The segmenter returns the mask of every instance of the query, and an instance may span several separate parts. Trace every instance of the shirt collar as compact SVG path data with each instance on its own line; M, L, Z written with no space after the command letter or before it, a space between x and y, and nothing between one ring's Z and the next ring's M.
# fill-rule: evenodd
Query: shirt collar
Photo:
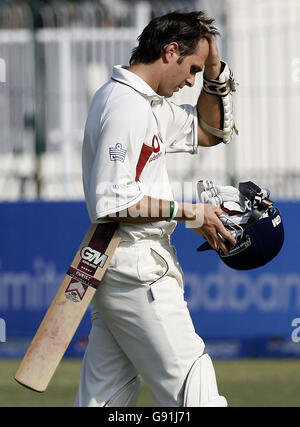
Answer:
M162 103L163 97L159 95L140 77L136 74L130 71L122 65L117 65L113 67L112 79L121 83L129 86L140 93L156 103Z

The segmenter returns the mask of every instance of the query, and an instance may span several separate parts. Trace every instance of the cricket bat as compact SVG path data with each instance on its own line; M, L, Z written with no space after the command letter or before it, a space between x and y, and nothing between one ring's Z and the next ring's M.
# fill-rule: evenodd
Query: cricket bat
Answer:
M114 253L121 239L117 233L118 222L110 222L99 224L92 224L89 228L62 282L23 359L14 377L17 382L35 391L41 392L45 391L70 342L74 335L102 279Z

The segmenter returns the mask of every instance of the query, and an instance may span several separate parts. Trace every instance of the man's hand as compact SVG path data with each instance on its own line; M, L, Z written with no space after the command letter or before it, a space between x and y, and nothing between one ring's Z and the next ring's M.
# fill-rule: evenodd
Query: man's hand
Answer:
M210 32L210 29L208 25L200 21L200 25L204 28L206 32L204 36L208 42L209 46L209 54L206 60L204 74L205 78L212 79L217 79L220 73L221 69L221 65L215 38Z
M213 205L204 203L192 204L182 203L182 209L183 216L175 219L182 220L188 224L189 228L193 229L198 234L202 235L207 240L211 247L217 251L221 249L225 253L229 253L226 244L226 239L231 244L235 246L236 242L232 235L226 229L219 218L223 214L223 210ZM195 220L193 228L193 217ZM198 223L202 224L200 227Z
M204 73L205 78L213 80L218 78L219 75L221 70L221 64L218 51L217 45L215 39L213 35L209 33L206 33L205 37L209 44L209 54L205 62L205 66Z
M223 212L221 209L209 204L204 204L204 218L202 227L194 229L195 232L203 236L208 242L212 248L218 251L220 249L226 254L228 253L228 249L225 242L227 240L230 244L235 245L236 243L235 239L232 236L226 229L221 221L219 217Z

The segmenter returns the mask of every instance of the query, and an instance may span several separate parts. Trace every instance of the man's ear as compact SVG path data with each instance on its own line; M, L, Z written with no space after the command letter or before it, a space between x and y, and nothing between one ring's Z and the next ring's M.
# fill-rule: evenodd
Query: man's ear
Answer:
M165 46L162 51L162 58L165 63L168 63L173 60L171 59L176 59L176 62L179 56L179 46L177 42L171 42Z

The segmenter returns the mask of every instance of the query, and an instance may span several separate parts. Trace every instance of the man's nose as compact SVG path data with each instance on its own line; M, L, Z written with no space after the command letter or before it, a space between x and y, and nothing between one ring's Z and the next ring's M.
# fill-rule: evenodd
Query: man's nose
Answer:
M188 87L193 87L195 82L195 76L191 74L190 74L186 80L186 85L190 86Z

